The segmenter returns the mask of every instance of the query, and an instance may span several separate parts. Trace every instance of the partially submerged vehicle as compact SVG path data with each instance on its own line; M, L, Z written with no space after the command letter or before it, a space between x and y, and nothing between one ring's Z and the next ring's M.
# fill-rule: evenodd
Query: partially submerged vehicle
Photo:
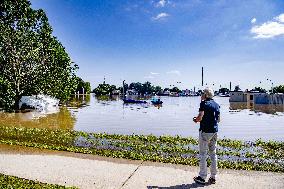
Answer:
M42 111L46 111L53 110L58 107L59 103L59 100L50 96L46 95L34 95L30 96L22 96L19 103L19 109L34 109L41 112Z

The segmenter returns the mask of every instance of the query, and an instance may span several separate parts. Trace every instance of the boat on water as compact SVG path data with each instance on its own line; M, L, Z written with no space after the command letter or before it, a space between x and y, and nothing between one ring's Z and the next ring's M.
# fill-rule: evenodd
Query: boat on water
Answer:
M141 103L139 104L144 103L148 103L145 101L139 100L127 99L123 99L124 103Z
M161 98L152 98L151 100L152 104L157 105L159 105L163 103L164 102L159 99Z
M152 101L151 100L152 104L156 105L160 105L164 102L163 101L155 102L156 101Z

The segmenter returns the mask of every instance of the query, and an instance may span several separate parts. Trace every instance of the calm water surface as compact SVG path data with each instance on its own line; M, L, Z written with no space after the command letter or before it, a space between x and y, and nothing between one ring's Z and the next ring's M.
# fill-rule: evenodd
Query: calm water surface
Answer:
M109 98L107 97L97 98L93 95L89 96L82 96L74 98L70 107L61 107L59 112L46 115L40 115L33 112L12 114L4 113L0 113L0 124L13 125L19 125L27 127L41 127L54 128L71 129L90 132L102 132L120 134L133 134L176 135L198 137L198 131L199 125L193 122L192 118L197 115L200 101L200 97L160 97L164 103L161 107L155 106L150 103L146 104L125 104L117 97ZM229 98L225 97L214 97L221 107L221 122L219 128L219 137L244 140L256 140L256 139L284 141L284 105L257 105L242 103L229 103Z

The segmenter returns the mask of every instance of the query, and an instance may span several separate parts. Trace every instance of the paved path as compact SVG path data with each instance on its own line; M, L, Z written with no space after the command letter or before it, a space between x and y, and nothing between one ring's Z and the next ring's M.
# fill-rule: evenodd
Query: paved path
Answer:
M58 152L46 150L42 151L31 148L25 148L14 146L0 145L0 172L6 174L43 182L71 186L76 186L80 188L99 188L132 189L137 188L154 189L156 188L165 189L210 188L242 189L263 188L284 188L284 174L262 172L248 171L218 170L220 171L216 185L207 185L203 186L194 183L192 179L198 171L198 167L194 167L159 163L147 162L108 158L97 156L64 152Z

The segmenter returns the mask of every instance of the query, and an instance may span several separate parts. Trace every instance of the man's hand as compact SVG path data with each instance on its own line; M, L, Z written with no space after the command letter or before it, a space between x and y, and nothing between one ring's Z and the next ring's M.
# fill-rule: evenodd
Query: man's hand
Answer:
M202 120L204 113L204 111L200 111L197 117L194 117L193 120L195 123L200 122Z

